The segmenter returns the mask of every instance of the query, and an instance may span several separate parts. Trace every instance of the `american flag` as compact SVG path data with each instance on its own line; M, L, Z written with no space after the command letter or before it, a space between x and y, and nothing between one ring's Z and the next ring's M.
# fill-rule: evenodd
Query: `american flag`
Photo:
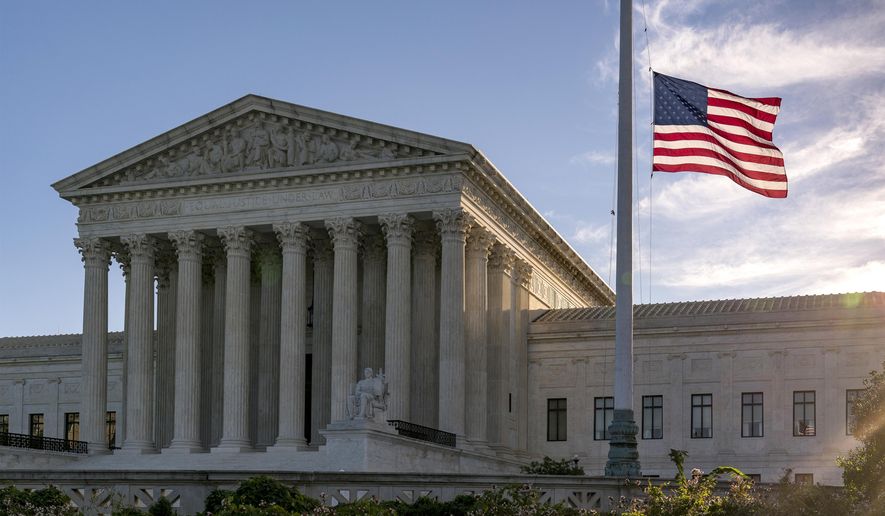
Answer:
M772 143L772 132L781 102L781 98L745 98L723 90L711 88L654 72L654 126L653 171L670 172L697 172L727 176L743 187L767 197L784 199L787 195L787 181L782 152Z

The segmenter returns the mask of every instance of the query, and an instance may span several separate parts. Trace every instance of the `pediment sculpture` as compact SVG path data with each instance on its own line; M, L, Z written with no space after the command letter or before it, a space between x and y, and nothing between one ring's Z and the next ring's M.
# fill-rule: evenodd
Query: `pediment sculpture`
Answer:
M262 113L242 118L216 128L103 179L89 186L104 186L241 173L286 168L298 168L349 161L379 161L438 154L434 152L341 130L316 125L276 116L266 116Z
M368 367L364 369L363 378L356 383L351 390L352 395L348 396L347 413L349 419L357 419L374 420L376 410L386 412L389 395L387 379L380 368L378 374L374 374L373 369Z

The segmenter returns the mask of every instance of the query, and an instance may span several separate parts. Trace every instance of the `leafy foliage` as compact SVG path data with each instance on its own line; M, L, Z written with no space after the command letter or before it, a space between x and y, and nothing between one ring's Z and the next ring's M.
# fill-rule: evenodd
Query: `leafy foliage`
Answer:
M669 456L676 466L675 487L668 484L655 486L650 483L644 490L646 499L622 500L617 511L626 516L698 516L702 515L729 516L747 516L766 513L762 501L754 495L752 483L745 474L736 468L728 466L719 466L706 475L699 469L692 469L690 478L685 478L684 463L688 453L683 450L670 449ZM726 495L716 495L719 480L722 475L728 475L733 478Z
M540 490L529 485L512 485L501 488L497 488L485 491L476 497L476 506L467 514L476 515L526 515L549 516L562 515L566 516L584 514L585 512L568 506L562 502L555 504L540 501Z
M885 361L881 371L872 371L864 381L865 388L855 402L854 409L856 420L854 434L862 444L850 452L848 456L839 459L839 464L843 469L843 480L847 491L857 505L865 507L869 514L885 514Z
M245 515L254 516L264 516L308 513L319 505L318 501L302 494L294 487L290 487L277 480L267 476L256 476L242 482L234 492L224 495L219 505L218 501L219 495L213 496L214 492L207 498L206 511L221 516ZM213 498L212 503L212 509L219 509L214 511L210 509L209 498Z
M171 502L166 497L161 497L148 508L148 514L151 516L173 516L177 514L173 507Z
M796 483L791 480L792 471L788 469L781 478L778 483L764 493L760 493L760 497L765 507L765 514L773 516L791 516L797 514L813 516L826 516L836 514L855 514L856 510L842 489L834 487Z
M533 461L527 466L523 466L520 468L523 473L541 475L576 475L580 476L585 474L584 469L577 464L577 459L568 460L568 459L555 460L545 455L542 462Z
M8 486L0 490L0 516L12 515L19 516L71 516L78 515L79 511L71 505L70 498L53 485L40 490L30 491L19 489L14 486Z

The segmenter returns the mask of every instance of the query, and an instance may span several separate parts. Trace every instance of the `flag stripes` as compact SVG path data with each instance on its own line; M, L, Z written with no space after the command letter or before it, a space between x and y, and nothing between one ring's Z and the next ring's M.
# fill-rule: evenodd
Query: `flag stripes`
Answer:
M787 181L782 152L772 143L772 134L781 102L780 98L745 98L726 91L709 88L693 83L655 73L655 116L653 158L653 170L663 172L697 172L725 176L747 189L768 197L783 198L787 196Z

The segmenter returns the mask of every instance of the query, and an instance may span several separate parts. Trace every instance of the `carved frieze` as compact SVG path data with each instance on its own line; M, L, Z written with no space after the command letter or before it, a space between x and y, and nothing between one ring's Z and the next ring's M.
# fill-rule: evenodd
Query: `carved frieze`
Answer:
M433 151L413 147L333 128L302 122L298 120L257 112L253 112L201 134L90 185L95 187L155 182L286 168L301 168L341 162L380 161L440 154Z
M407 178L333 187L308 189L297 191L260 193L204 199L177 199L124 202L107 205L81 207L78 223L97 223L125 221L139 219L208 214L271 208L304 206L347 201L357 201L452 192L459 192L461 187L460 177L436 177Z

